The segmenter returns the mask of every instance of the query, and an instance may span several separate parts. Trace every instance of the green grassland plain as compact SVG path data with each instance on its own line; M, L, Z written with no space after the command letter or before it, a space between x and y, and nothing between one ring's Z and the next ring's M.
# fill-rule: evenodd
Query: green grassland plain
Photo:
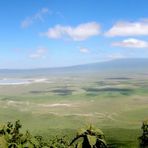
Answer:
M137 139L141 133L140 129L142 121L148 118L148 78L146 74L140 73L138 74L116 74L117 75L107 74L100 75L96 74L84 75L72 75L52 76L46 77L46 82L41 82L28 84L16 85L0 85L0 122L3 123L9 121L21 120L24 130L29 129L34 134L40 134L46 137L49 136L60 135L64 134L70 136L70 140L74 135L77 129L87 126L91 124L103 130L106 136L107 141L111 147L125 147L138 147L138 141Z

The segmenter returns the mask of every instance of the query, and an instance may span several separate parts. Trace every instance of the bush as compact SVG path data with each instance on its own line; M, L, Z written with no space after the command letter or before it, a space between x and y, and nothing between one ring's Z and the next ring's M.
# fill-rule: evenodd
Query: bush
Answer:
M0 128L0 147L5 148L67 148L73 146L71 147L80 148L106 148L107 146L103 132L99 129L96 129L91 126L87 129L83 129L78 131L76 138L74 138L70 144L69 146L68 137L65 136L61 137L54 136L56 137L49 139L48 143L44 142L43 137L41 136L32 136L29 131L24 132L26 133L21 133L20 130L22 127L19 120L14 123L9 122L5 125L1 125Z
M75 142L75 146L73 147L78 148L107 148L107 143L106 145L105 137L103 133L100 129L96 129L91 126L90 127L86 129L82 129L77 132L77 136L74 138L70 144L71 147Z
M5 148L28 148L26 147L31 148L40 148L40 144L37 138L33 137L27 130L25 134L20 133L20 129L22 126L20 123L19 119L18 122L17 120L14 124L10 122L9 122L5 125L1 125L0 130L0 147Z
M143 132L141 137L139 137L140 141L140 147L144 148L148 147L148 120L145 120L145 122L144 120L141 128Z

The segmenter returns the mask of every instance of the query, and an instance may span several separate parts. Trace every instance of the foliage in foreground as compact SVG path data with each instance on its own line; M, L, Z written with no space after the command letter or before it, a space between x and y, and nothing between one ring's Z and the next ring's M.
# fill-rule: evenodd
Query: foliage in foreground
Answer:
M3 148L25 148L26 147L31 148L35 148L33 147L39 148L41 144L39 140L35 137L31 135L27 130L24 134L20 132L20 128L23 126L19 123L21 122L19 120L14 123L16 124L14 124L10 122L9 122L5 125L1 125L0 130L0 146Z
M68 139L66 136L60 137L60 138L56 136L55 138L50 138L48 142L45 142L42 136L32 136L29 131L24 132L26 133L21 133L20 128L21 130L22 125L21 125L19 120L14 123L14 124L10 122L6 123L8 124L0 125L0 148L107 148L107 143L106 145L105 137L102 131L91 126L88 128L79 130L77 133L76 137L72 140L70 144ZM148 148L148 120L147 120L143 122L142 127L141 126L143 133L141 134L143 135L139 137L139 146L142 148Z
M103 133L100 129L95 129L95 128L91 126L87 129L82 129L77 132L77 136L74 138L70 144L70 146L75 143L76 143L75 146L75 148L107 148L107 143L106 145L105 137Z
M145 121L144 120L141 128L143 132L141 137L139 137L140 141L140 147L144 148L148 147L148 120Z
M29 131L24 132L26 133L21 133L20 130L22 126L20 123L20 121L19 120L14 123L9 122L5 125L1 125L0 128L0 148L66 148L70 147L81 148L105 148L107 147L106 143L104 139L104 135L102 131L98 129L96 129L91 126L87 129L82 129L79 131L78 132L76 138L74 138L70 144L65 136L61 138L57 137L50 139L48 143L44 142L42 136L32 136Z

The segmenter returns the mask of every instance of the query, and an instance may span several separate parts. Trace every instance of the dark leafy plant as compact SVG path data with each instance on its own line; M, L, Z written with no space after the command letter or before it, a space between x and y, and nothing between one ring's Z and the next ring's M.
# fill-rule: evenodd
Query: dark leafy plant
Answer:
M143 148L148 148L148 120L145 120L145 122L144 120L141 128L143 132L141 137L139 137L140 143L140 147Z
M25 134L20 133L20 129L22 126L20 123L19 119L18 122L17 120L14 124L10 122L9 121L6 125L2 125L0 128L0 147L5 148L40 148L40 144L38 140L34 137L33 137L27 130Z
M71 147L74 143L75 143L74 147L77 148L107 148L107 143L106 145L105 137L103 133L100 129L97 129L91 126L87 129L82 129L77 132L77 136L74 138L70 144Z
M20 130L22 127L19 120L14 123L9 122L5 125L0 125L0 148L67 148L68 146L68 141L65 136L61 138L60 138L56 136L55 138L51 138L49 141L49 143L44 142L43 137L41 136L32 136L29 131L26 131L24 134L20 132Z

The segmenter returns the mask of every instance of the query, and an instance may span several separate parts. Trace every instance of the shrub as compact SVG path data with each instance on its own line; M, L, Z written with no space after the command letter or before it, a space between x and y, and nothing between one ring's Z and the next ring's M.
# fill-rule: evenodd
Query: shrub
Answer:
M97 129L91 126L90 127L86 129L82 129L77 132L77 136L74 138L70 144L71 147L75 142L75 148L107 148L107 143L106 145L105 137L103 133L100 129Z
M145 120L145 122L144 120L141 128L143 132L141 137L139 137L140 141L140 147L144 148L148 147L148 120Z
M20 128L23 126L19 123L21 122L19 120L14 123L16 124L14 124L10 122L9 122L5 125L1 125L0 130L0 147L5 148L40 148L40 144L38 140L34 137L33 137L27 130L25 134L20 133Z

